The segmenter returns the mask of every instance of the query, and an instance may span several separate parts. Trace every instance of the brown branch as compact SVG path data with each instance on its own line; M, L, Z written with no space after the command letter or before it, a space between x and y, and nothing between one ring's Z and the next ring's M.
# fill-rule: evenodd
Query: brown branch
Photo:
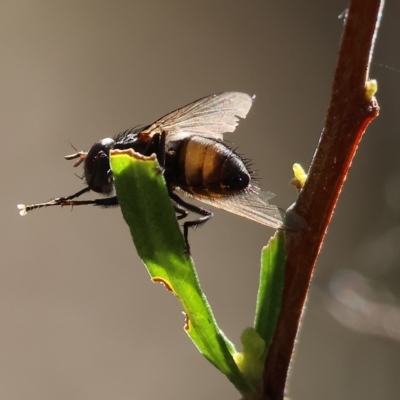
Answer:
M359 142L367 126L378 114L379 108L375 99L368 98L365 87L368 77L369 64L379 19L382 0L352 0L348 12L333 84L332 94L324 129L308 174L308 178L295 206L294 210L307 221L308 229L297 233L287 232L286 237L287 253L283 302L274 337L265 363L262 392L260 399L276 400L283 399L287 375L302 312L317 257L328 225Z

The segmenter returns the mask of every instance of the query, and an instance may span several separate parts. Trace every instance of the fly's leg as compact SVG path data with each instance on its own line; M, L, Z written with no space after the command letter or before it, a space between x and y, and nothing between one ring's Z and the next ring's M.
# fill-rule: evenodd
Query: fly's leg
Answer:
M93 200L93 205L99 206L103 208L114 207L119 205L118 199L117 196L113 196L113 197L98 199Z
M186 252L190 255L190 246L188 240L188 231L189 227L196 228L202 225L211 218L212 218L213 214L212 212L206 209L198 207L192 204L188 203L183 200L177 195L170 190L170 196L173 201L184 210L188 210L202 216L197 219L192 221L187 221L183 223L184 238L186 246ZM177 218L180 219L185 217L181 216Z
M30 211L34 209L43 208L51 206L69 206L90 205L94 205L102 207L110 207L118 205L118 200L116 196L112 197L92 200L82 200L84 201L74 200L74 199L87 192L90 190L88 186L80 191L70 196L64 197L55 198L47 202L28 205L22 204L18 204L17 206L20 211L20 215L22 216L26 215L28 211Z
M91 188L87 187L72 195L65 197L54 198L47 202L28 205L22 204L18 204L17 206L20 211L20 215L22 216L26 215L28 211L35 209L51 206L61 206L66 205L69 203L73 203L75 198L76 198L89 191L91 190L89 189Z
M186 218L188 214L188 211L184 208L177 204L173 204L175 212L178 214L177 219L180 220Z
M74 194L66 197L55 198L54 201L59 202L67 201L72 200L80 196L85 193L90 191L90 190L89 186L88 186Z
M71 206L88 205L92 205L99 206L105 208L117 206L119 204L118 201L117 196L113 196L113 197L104 198L91 200L85 200L81 201L73 200L67 200L64 198L54 199L60 201L56 204L53 205L67 206Z

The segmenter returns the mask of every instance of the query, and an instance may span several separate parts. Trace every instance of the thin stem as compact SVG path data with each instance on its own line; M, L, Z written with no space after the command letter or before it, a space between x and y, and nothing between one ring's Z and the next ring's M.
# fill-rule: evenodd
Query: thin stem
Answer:
M375 98L366 96L366 84L368 80L369 64L383 6L383 0L352 0L347 14L336 71L333 84L332 95L324 129L309 171L308 178L295 206L294 210L307 221L308 229L298 233L286 232L286 248L287 254L285 270L285 280L282 307L274 337L265 364L263 378L263 386L260 399L276 400L283 399L288 371L301 316L317 257L349 168L363 134L367 126L380 112Z

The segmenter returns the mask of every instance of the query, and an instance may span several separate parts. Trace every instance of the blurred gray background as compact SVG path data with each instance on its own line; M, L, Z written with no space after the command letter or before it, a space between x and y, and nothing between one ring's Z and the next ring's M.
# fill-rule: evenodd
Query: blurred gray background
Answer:
M73 193L83 187L71 164L62 158L73 151L66 137L79 149L89 148L96 140L113 135L133 125L149 123L172 110L207 94L235 90L258 95L249 116L229 138L258 167L262 187L277 194L274 202L285 209L296 199L296 191L289 185L294 161L308 168L324 123L343 23L338 17L347 7L347 1L179 1L18 1L0 3L1 190L0 339L0 398L10 400L123 399L236 399L240 396L224 376L202 358L183 331L184 320L178 301L159 285L152 284L135 251L119 209L105 210L90 207L38 210L21 219L15 204L38 202ZM400 137L399 132L400 72L374 64L370 76L378 79L381 115L367 131L352 166L319 259L291 373L290 396L294 399L393 399L400 391L400 321L398 308L400 293ZM192 250L203 286L222 329L238 345L241 331L253 321L260 251L274 231L231 214L217 211L214 219L190 235ZM373 61L399 69L399 2L388 0Z

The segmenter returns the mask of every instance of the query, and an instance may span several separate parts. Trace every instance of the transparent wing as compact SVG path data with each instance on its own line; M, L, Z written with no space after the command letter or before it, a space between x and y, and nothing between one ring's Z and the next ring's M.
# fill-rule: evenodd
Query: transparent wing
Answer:
M195 101L164 116L142 131L139 136L151 136L157 133L161 134L163 131L167 133L167 141L179 140L191 135L198 135L223 140L223 133L232 132L235 130L240 118L245 118L252 105L253 98L247 94L238 92L227 92L223 93L211 95Z
M261 193L257 187L250 187L241 193L231 196L219 198L195 197L179 188L174 189L179 195L183 195L194 198L202 202L218 208L222 209L249 219L264 225L277 229L284 227L283 218L284 220L284 212L274 205L268 204L268 199L269 199L275 196L271 192Z

